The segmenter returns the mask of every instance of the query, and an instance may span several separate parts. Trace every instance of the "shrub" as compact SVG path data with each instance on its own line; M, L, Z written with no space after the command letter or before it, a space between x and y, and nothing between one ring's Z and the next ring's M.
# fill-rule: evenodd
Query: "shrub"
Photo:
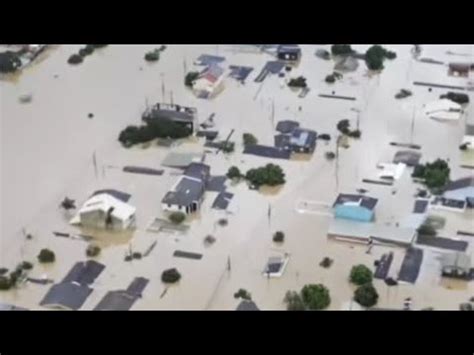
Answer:
M225 153L230 153L234 152L235 147L235 143L233 142L221 142L221 150Z
M336 158L336 154L333 152L327 152L326 151L325 156L327 160L332 160Z
M366 266L361 264L352 267L350 275L350 281L355 284L360 286L368 283L372 283L373 275L372 271Z
M144 57L145 60L149 62L151 62L158 61L160 58L160 51L158 50L152 50L154 51L147 52Z
M80 48L78 52L79 56L81 56L83 58L90 54L85 48L81 48L81 50Z
M330 84L335 83L336 79L334 76L335 75L330 74L332 75L327 75L325 78L325 82Z
M417 231L419 235L428 236L436 236L437 232L435 228L432 226L428 224L422 224L417 230Z
M51 263L55 261L55 253L52 251L48 249L42 249L39 254L38 257L39 262L42 263Z
M133 261L131 260L133 259L132 255L129 254L125 256L124 260L127 262Z
M6 291L10 289L11 289L12 285L11 284L10 278L6 276L0 276L0 291Z
M169 269L162 272L161 278L162 282L167 283L174 283L178 282L181 278L181 275L176 268L171 268L173 269Z
M355 131L351 131L348 135L353 138L359 139L361 136L361 131L359 130L353 130Z
M239 289L235 294L234 292L234 298L236 299L240 298L246 300L251 300L251 295L247 290L243 289Z
M1 276L5 275L8 271L8 269L6 268L0 268L0 276Z
M339 131L343 134L348 135L350 132L350 124L349 120L345 119L343 120L342 120L337 123L337 127L338 131Z
M33 264L32 263L27 261L23 261L20 265L20 268L24 270L31 270L33 268Z
M257 144L258 142L257 138L253 135L249 133L244 133L243 136L243 142L244 146L253 145Z
M101 251L101 248L97 245L93 244L89 244L86 250L86 255L89 257L95 257L99 255Z
M320 140L330 141L331 140L331 136L328 134L321 134L316 137Z
M228 178L232 180L233 179L238 179L241 177L241 173L238 167L234 166L230 167L226 175L227 177Z
M354 300L364 307L370 307L374 306L377 302L379 297L377 291L372 284L366 284L357 288L354 294Z
M273 237L273 241L276 243L283 243L285 238L285 234L281 231L277 231L274 235Z
M306 78L305 78L302 76L299 77L290 79L289 83L288 81L288 86L294 88L305 88L307 87Z
M199 72L188 72L185 77L185 86L190 87L192 87L194 82L198 77L199 76Z
M91 46L95 48L95 49L102 48L106 47L108 45L104 44L92 44L94 45L89 45L87 46Z
M324 285L320 284L315 285L314 283L309 285L305 285L301 291L301 295L304 303L307 309L314 310L321 310L326 308L330 305L331 301L329 291Z
M132 254L132 258L135 259L140 260L142 258L142 254L139 252L133 252Z
M92 54L95 50L95 49L94 45L86 45L86 47L84 48L88 55Z
M325 257L320 263L319 265L324 268L328 268L333 264L333 260L330 258L329 257Z
M302 311L306 309L303 301L300 295L295 291L288 291L285 296L284 301L286 303L288 312L289 311Z
M462 311L473 311L474 309L472 305L473 304L467 303L462 303L461 305L460 303L459 309Z
M218 225L222 227L224 227L228 225L228 220L224 218L218 220Z
M353 53L354 52L351 47L351 45L345 44L336 44L331 46L331 51L332 55L349 55Z
M74 65L79 64L83 62L83 58L78 54L74 54L69 57L68 62L69 64L73 64Z
M177 225L181 224L186 219L186 215L184 213L180 212L174 212L170 214L169 219L171 222Z

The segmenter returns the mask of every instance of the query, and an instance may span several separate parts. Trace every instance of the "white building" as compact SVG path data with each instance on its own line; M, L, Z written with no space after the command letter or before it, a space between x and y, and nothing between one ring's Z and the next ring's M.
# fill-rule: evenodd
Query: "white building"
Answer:
M90 199L86 201L78 213L70 222L72 225L80 225L84 227L104 229L124 230L125 229L135 227L135 220L136 208L106 193L102 193L91 197Z
M215 97L218 93L222 91L224 87L224 69L216 64L212 64L200 73L198 77L193 84L193 90L196 96L200 98L210 98Z
M430 118L439 120L450 121L454 121L459 120L463 112L461 105L452 101L448 99L440 99L442 100L437 100L424 105L423 110L424 114Z

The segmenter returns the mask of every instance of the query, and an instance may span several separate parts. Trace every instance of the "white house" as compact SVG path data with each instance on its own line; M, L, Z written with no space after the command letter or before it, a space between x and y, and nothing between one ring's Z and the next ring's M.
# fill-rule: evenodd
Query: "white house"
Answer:
M74 225L79 225L92 228L122 230L134 227L135 221L136 208L106 193L102 193L93 196L87 200L74 218L69 222Z
M200 73L198 77L193 84L193 90L196 96L200 98L211 98L216 96L219 92L223 90L224 86L224 69L216 64L212 64Z

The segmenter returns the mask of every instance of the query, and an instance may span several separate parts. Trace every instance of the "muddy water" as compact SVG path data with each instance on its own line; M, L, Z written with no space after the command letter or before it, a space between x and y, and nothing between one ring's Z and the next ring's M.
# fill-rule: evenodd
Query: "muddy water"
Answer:
M58 253L58 263L47 268L38 265L33 271L35 277L44 273L59 280L74 262L84 259L87 243L54 237L52 231L78 232L57 207L66 194L81 204L92 191L102 188L116 188L132 194L131 203L137 207L137 228L130 240L132 250L143 251L156 239L158 245L148 258L127 264L122 260L130 247L126 239L107 237L100 260L108 266L97 282L96 290L83 308L92 309L107 290L123 288L136 276L148 277L151 282L142 299L135 305L136 309L233 309L237 303L231 295L241 287L248 289L263 309L283 309L282 299L288 289L299 289L307 282L321 282L330 287L334 310L350 299L353 291L346 278L354 263L370 263L384 251L377 248L368 256L364 247L328 242L325 236L330 218L295 213L296 201L303 199L332 203L338 191L351 192L362 186L361 179L373 173L376 163L390 160L397 149L388 145L390 141L409 142L413 109L439 96L444 90L410 86L412 80L461 85L466 79L448 78L446 67L413 62L407 46L393 46L399 58L386 64L383 74L369 78L362 62L357 72L345 75L343 80L329 87L323 80L334 64L313 57L316 46L305 46L303 61L292 75L305 74L312 91L304 100L280 84L279 78L269 77L261 86L249 80L244 86L228 79L225 91L212 101L197 100L183 85L184 67L191 68L193 60L203 53L225 55L228 63L254 66L257 73L268 59L264 54L240 53L227 46L169 46L158 63L148 64L143 61L144 52L157 46L111 46L95 52L78 67L68 66L66 58L80 46L61 46L50 53L47 59L25 70L16 81L0 81L1 127L1 264L11 266L23 259L33 260L41 247L50 247ZM137 123L146 103L161 101L163 83L165 88L165 100L197 107L201 121L216 112L215 120L222 133L235 128L236 154L207 155L206 161L212 166L212 174L224 174L232 164L245 170L266 164L269 160L240 154L242 132L252 132L264 145L273 143L272 101L275 107L275 119L297 119L301 125L336 137L336 122L347 117L355 126L356 114L350 109L359 108L362 140L351 140L349 149L341 149L338 175L334 163L326 161L324 152L335 149L335 142L320 144L310 160L279 161L287 176L287 184L277 191L250 192L243 182L228 189L235 194L229 214L209 209L216 194L208 193L200 215L190 221L191 229L185 236L150 233L145 229L154 218L162 216L159 201L176 179L168 170L161 178L121 173L120 166L135 165L156 168L170 150L154 145L124 150L115 139L124 125ZM473 173L461 168L458 148L464 124L449 125L416 116L413 142L422 145L423 159L451 158L453 178ZM383 284L378 284L382 306L400 306L404 297L412 296L419 306L453 309L472 294L472 284L465 289L441 287L436 279L413 286L403 286L391 291ZM393 223L411 210L416 187L406 175L399 183L396 196L388 187L368 185L369 194L379 198L377 221ZM1 294L0 299L36 309L46 288L27 284L23 289ZM279 280L268 280L260 274L268 257L283 252L290 252L291 258L286 274ZM162 270L176 266L184 276L178 286L170 288L161 299L165 288L159 279ZM454 60L445 51L461 52L470 51L469 47L426 46L423 55L442 60ZM172 258L176 249L204 253L201 262ZM359 98L356 102L318 98L318 93L331 93ZM472 230L472 218L453 218L453 228ZM270 238L275 230L284 230L287 236L283 246L275 246ZM410 88L415 96L402 101L392 98L400 88ZM202 151L201 143L190 141L173 150ZM324 256L332 257L336 262L328 271L317 266ZM18 103L18 97L26 92L33 92L33 102L26 105ZM216 237L216 243L205 249L203 239L210 234ZM23 227L34 235L34 240L26 242L21 231ZM97 176L91 161L95 152L99 167ZM226 217L230 224L222 228L215 222ZM230 275L225 270L229 256L232 266ZM269 204L272 208L271 221L267 218ZM362 51L368 46L356 46Z

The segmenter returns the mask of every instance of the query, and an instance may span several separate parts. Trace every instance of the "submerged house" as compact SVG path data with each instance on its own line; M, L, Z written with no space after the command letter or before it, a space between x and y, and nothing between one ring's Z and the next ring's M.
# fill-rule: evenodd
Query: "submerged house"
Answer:
M377 199L361 195L345 194L340 194L337 198L333 206L334 211L336 219L346 219L355 221L368 222L372 222L375 218L375 207L378 201Z
M301 59L302 53L301 48L297 45L280 45L277 49L277 58L282 61L289 62L297 62Z
M74 225L80 225L84 227L103 229L122 230L135 227L135 222L136 208L122 201L108 193L100 193L93 196L87 200L74 218L69 222Z
M193 91L197 97L206 99L215 97L219 93L224 89L224 69L218 65L213 63L201 72L198 77L193 84Z
M189 129L191 133L194 132L195 127L197 118L197 111L195 108L172 104L157 103L157 104L149 108L144 112L142 116L142 121L149 122L157 120L168 120L179 124Z
M201 163L191 163L162 200L162 209L166 211L175 212L182 212L188 214L198 211L201 205L208 182L210 178L210 168L208 165Z
M256 304L256 303L250 300L242 300L236 309L236 311L260 311L260 310Z
M316 131L306 129L296 128L291 132L287 149L295 153L313 153L316 147L317 135Z
M471 260L470 256L465 253L456 252L458 253L452 253L444 254L441 259L442 275L446 277L463 278L470 278L471 274Z
M450 200L457 201L466 205L466 207L474 207L474 176L463 178L450 182L445 189L443 194L443 198Z
M77 262L61 282L52 286L48 291L40 303L41 306L48 308L67 310L79 310L93 291L94 290L90 287L105 268L105 265L99 263L90 259L88 262Z

